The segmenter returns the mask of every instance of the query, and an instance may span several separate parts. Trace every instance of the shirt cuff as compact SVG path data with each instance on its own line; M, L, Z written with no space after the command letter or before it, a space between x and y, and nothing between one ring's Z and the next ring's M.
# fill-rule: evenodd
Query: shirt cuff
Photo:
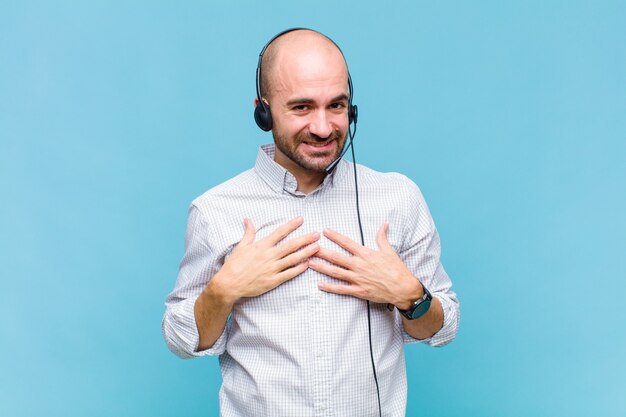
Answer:
M209 348L201 351L197 351L199 343L199 336L195 318L194 306L197 298L190 298L181 301L167 309L166 313L163 320L162 330L170 350L181 358L189 358L203 356L213 356L220 355L225 352L228 335L228 323L215 343Z

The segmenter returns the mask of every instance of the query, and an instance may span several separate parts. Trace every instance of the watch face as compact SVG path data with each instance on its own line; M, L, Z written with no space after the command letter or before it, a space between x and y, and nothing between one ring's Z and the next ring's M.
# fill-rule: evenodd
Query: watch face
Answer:
M431 304L431 300L427 299L418 305L413 311L411 315L411 319L416 319L424 315L428 310Z

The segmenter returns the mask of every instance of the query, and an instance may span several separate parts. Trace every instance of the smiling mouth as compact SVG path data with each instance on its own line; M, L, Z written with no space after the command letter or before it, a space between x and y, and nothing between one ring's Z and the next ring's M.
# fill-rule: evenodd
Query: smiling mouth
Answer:
M324 142L302 142L305 143L305 144L310 146L322 148L330 144L334 139L332 139Z

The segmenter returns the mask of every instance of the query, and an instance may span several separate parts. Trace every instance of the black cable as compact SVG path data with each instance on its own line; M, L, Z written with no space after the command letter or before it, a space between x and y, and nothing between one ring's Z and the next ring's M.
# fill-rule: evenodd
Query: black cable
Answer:
M355 153L353 143L353 138L356 131L356 123L352 132L349 128L350 146L352 156L355 188L357 216L362 247L365 246L363 229L361 220L358 187L357 171L356 164ZM371 320L370 300L366 300L367 304L368 331L369 341L370 355L377 395L379 415L379 417L382 417L382 411L379 386L373 351Z

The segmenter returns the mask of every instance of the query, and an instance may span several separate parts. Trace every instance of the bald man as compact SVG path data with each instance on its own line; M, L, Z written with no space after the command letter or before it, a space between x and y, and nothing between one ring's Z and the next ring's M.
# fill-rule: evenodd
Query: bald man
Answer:
M418 187L406 177L395 173L380 173L357 164L360 217L356 210L354 165L342 158L331 171L326 169L341 156L348 136L350 99L349 74L343 54L330 39L312 30L290 30L273 39L264 51L261 63L260 95L254 102L270 111L274 145L262 145L253 168L199 196L190 207L184 256L174 290L167 297L162 331L171 350L182 357L219 355L223 379L220 395L221 416L405 416L407 391L403 344L421 342L434 346L446 345L455 337L459 320L459 303L440 261L439 237ZM361 245L361 227L365 245Z

